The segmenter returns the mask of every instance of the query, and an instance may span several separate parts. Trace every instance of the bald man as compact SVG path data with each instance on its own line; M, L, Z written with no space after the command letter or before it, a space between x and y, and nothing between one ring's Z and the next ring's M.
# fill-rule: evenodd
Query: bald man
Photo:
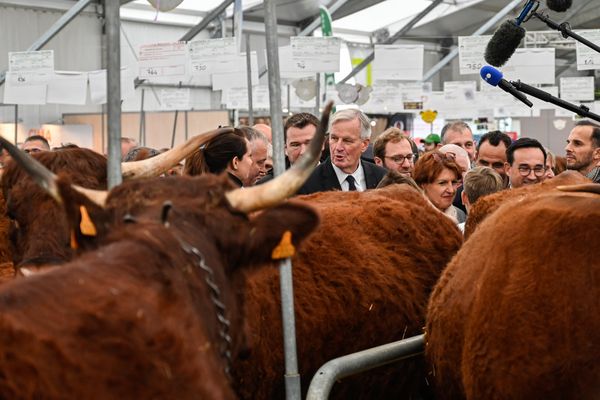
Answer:
M255 124L252 128L256 129L264 135L265 135L269 143L272 143L272 131L270 126L269 125L258 123L260 124Z

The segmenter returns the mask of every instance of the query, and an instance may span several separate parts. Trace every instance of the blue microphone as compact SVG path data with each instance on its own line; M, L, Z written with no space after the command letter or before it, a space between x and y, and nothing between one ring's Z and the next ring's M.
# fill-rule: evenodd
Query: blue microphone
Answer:
M509 93L522 102L531 108L534 104L528 100L526 96L515 88L512 84L504 79L502 72L495 68L491 66L483 66L480 71L480 75L482 79L491 85L499 87L506 92Z

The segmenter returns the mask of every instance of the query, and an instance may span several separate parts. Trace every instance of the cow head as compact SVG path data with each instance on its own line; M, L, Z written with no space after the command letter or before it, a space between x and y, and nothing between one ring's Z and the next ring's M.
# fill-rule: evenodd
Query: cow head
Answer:
M107 161L105 157L88 149L72 148L35 154L34 159L39 163L30 163L28 157L3 138L0 138L0 144L12 154L13 161L8 164L2 177L2 187L7 206L7 214L11 220L10 239L14 265L18 268L22 265L38 265L57 264L69 260L73 253L73 232L72 217L67 216L58 192L55 174L61 174L63 179L81 188L100 190L106 189L107 177ZM151 159L121 164L124 179L130 179L157 176L179 162L206 141L225 132L231 132L231 127L211 131L195 136L187 142ZM77 213L87 213L78 207Z

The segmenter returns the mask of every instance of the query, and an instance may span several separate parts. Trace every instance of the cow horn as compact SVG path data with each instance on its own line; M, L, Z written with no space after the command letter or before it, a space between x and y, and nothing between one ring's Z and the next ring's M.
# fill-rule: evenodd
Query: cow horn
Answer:
M87 197L90 201L103 208L105 207L107 199L109 192L104 190L97 190L85 188L78 185L71 184L71 187L75 190Z
M164 173L190 155L203 144L217 136L226 133L230 133L234 132L234 128L220 128L207 132L203 133L193 137L185 143L177 146L170 150L151 158L139 161L125 162L121 164L122 172L122 176L124 180L137 178L154 177Z
M600 194L600 184L594 183L589 183L585 184L571 185L558 186L557 189L561 191L568 192L586 192Z
M299 160L289 169L280 176L264 184L245 188L236 189L227 193L226 196L230 204L236 209L246 213L270 207L279 203L296 192L304 183L310 175L320 156L327 131L329 122L329 116L333 106L333 102L329 102L322 113L321 120L316 133L311 141L307 150Z
M42 164L25 152L20 150L14 145L3 137L0 136L0 146L6 149L15 161L45 190L61 205L63 201L56 183L56 175L44 167Z

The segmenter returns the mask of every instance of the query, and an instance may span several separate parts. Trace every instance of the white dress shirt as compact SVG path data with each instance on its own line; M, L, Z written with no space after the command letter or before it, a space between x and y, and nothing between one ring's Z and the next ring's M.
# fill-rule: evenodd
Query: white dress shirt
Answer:
M361 192L366 190L366 183L364 171L361 162L359 161L358 167L352 174L348 174L344 172L334 164L332 163L333 168L336 174L338 180L343 191L349 191L349 186L348 182L346 179L348 175L352 175L355 180L355 184L357 192Z

